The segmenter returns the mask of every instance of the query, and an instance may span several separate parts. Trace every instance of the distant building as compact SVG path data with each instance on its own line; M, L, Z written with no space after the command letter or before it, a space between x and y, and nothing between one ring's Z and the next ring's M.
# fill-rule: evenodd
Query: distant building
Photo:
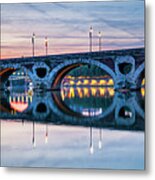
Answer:
M20 91L21 89L23 92L23 89L28 89L28 88L32 83L31 79L29 77L26 72L20 69L21 70L18 70L14 72L13 73L9 78L9 88L12 90L16 90Z

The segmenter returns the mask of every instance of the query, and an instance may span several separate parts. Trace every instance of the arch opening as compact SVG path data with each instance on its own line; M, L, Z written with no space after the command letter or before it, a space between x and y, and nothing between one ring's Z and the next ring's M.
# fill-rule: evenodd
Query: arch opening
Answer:
M52 86L53 88L57 87L59 88L62 86L114 86L114 74L112 71L113 75L108 72L109 68L106 69L106 65L104 68L98 66L94 64L86 63L73 63L75 64L70 64L67 66L62 67L57 73L53 82L52 81Z
M3 90L16 91L20 92L21 90L21 92L30 89L28 88L32 88L29 86L32 86L32 81L27 72L24 68L16 68L18 69L12 68L7 68L3 70L0 73L0 79L1 83L3 86Z
M18 69L12 68L4 68L6 69L2 69L0 72L0 79L1 83L7 81L10 75Z
M119 69L119 70L122 74L126 75L130 73L132 69L132 64L130 63L128 63L124 62L126 63L121 63L118 65Z
M38 67L40 68L36 68L36 73L39 78L44 78L47 74L47 69L43 67Z
M58 85L60 89L60 93L59 100L57 104L62 111L67 112L69 113L67 114L72 114L72 112L75 116L90 117L96 117L102 115L111 105L113 101L114 94L114 90L113 88L114 84L114 80L113 79L106 70L101 68L96 65L87 63L83 63L79 62L81 63L68 64L70 65L64 67L59 71L58 72L55 81L54 79L53 87L58 87Z
M39 113L46 113L47 112L47 108L45 104L43 103L41 103L37 105L36 111Z
M126 119L132 118L132 112L130 108L126 106L125 106L121 108L119 112L119 117L123 117L121 118Z

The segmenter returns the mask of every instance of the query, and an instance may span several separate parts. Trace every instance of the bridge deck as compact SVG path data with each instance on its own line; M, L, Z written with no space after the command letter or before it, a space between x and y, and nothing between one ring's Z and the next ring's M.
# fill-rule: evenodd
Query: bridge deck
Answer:
M62 62L67 59L78 59L79 57L81 58L98 60L112 58L116 56L123 56L130 55L132 56L141 63L144 59L145 49L143 48L139 48L135 49L128 49L116 50L112 50L96 52L85 52L79 53L65 54L53 55L43 56L27 57L17 58L5 59L1 59L0 64L3 63L3 64L8 63L13 61L15 63L27 62L34 61L52 61Z

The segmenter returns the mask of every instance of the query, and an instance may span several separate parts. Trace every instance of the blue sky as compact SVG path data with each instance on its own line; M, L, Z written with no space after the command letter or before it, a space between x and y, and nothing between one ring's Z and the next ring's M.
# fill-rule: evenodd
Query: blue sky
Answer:
M131 0L127 1L123 0L124 1L96 2L63 3L40 3L2 4L1 12L2 22L2 58L12 57L31 56L32 52L31 47L31 38L33 31L36 35L35 46L36 55L45 55L44 39L46 35L48 38L49 54L54 54L80 52L88 51L88 31L90 26L93 26L93 51L98 50L98 36L97 38L98 30L102 32L102 50L118 49L142 47L144 46L144 0Z

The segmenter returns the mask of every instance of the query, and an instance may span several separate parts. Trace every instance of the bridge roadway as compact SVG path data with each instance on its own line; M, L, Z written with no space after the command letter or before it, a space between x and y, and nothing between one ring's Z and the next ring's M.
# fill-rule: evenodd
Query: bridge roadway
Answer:
M37 87L47 89L52 89L50 88L56 89L60 88L61 82L63 78L68 72L77 67L88 64L89 65L95 65L102 69L113 78L114 84L115 89L125 88L136 89L141 87L141 82L144 77L145 65L144 60L145 62L145 53L144 48L139 48L135 49L131 49L117 50L106 51L87 53L81 53L58 55L51 55L47 56L31 57L8 59L2 59L0 62L0 89L6 89L6 83L10 75L15 71L21 69L27 73L32 81L34 86ZM126 69L130 66L130 70L126 73L124 73L124 69Z

